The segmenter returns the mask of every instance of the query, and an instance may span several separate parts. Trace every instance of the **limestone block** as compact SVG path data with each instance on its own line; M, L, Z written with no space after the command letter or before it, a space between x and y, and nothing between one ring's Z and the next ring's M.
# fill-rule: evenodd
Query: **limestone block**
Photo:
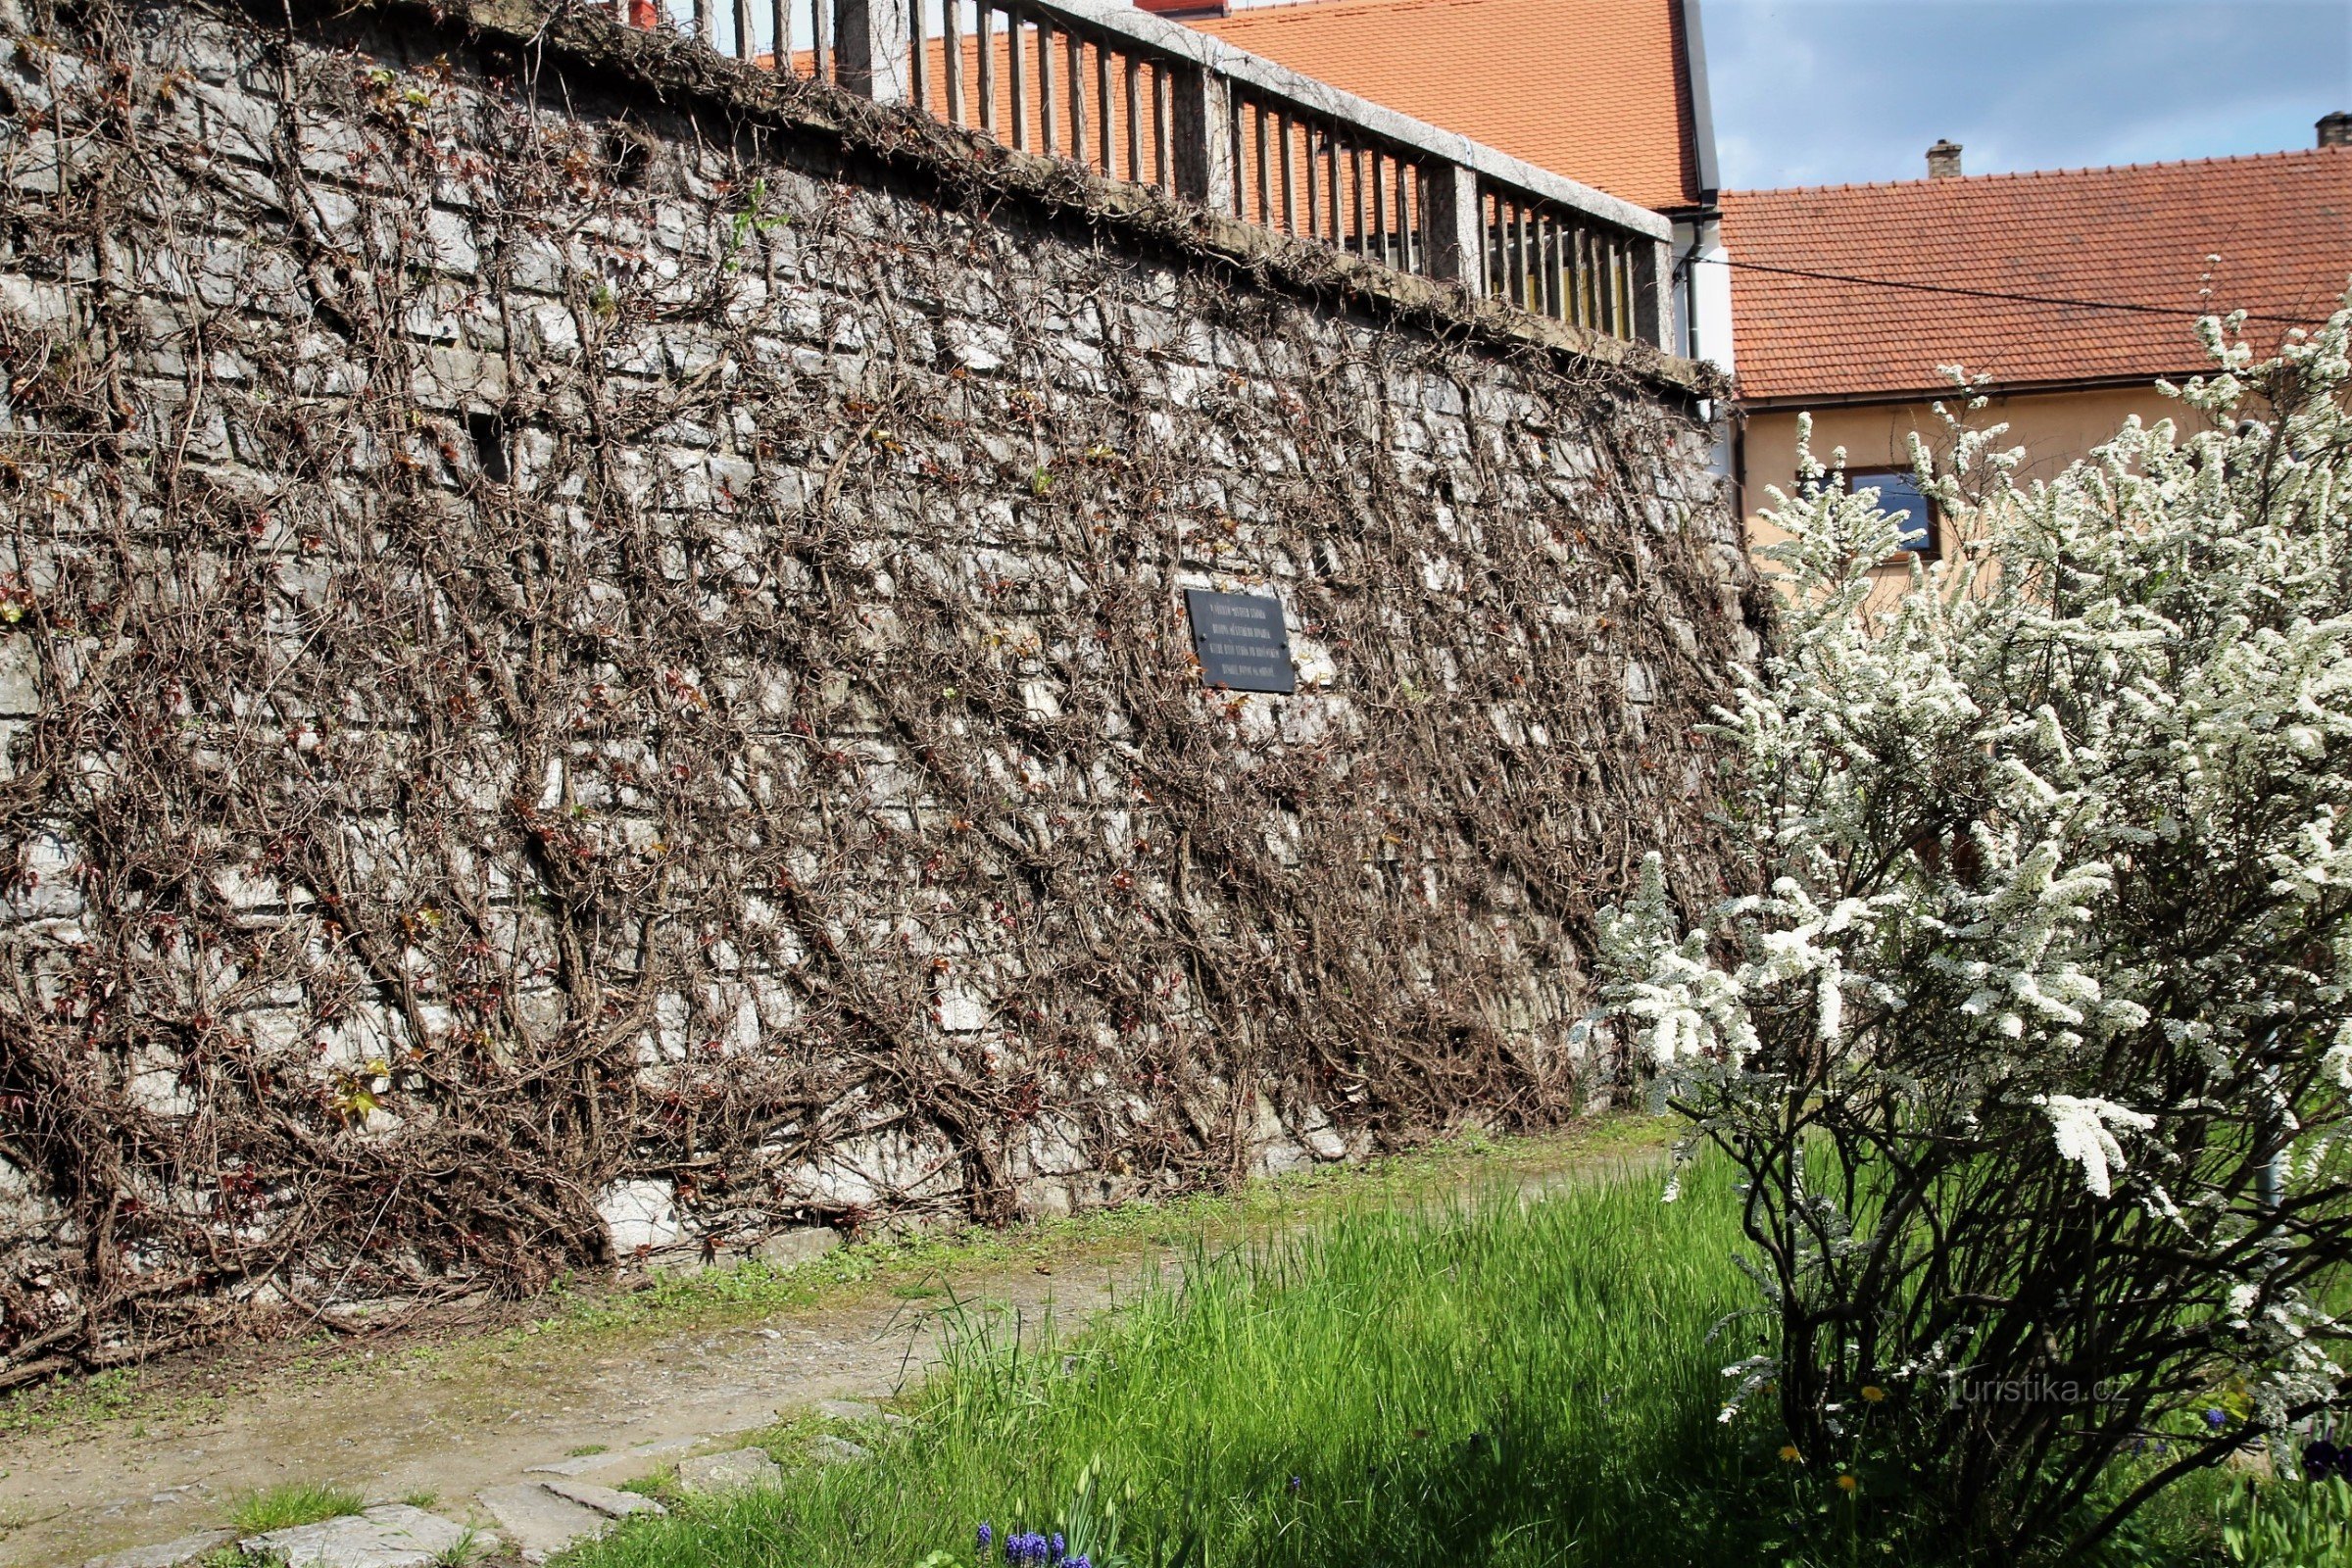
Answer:
M38 653L30 633L23 631L0 632L0 716L30 716L39 712Z
M87 1560L81 1568L185 1568L212 1553L231 1539L231 1531L208 1531L160 1544L128 1549Z
M687 1229L679 1213L674 1184L666 1180L642 1178L613 1182L600 1193L596 1207L606 1226L609 1243L614 1254L625 1257L641 1251L674 1245L686 1239Z
M615 1520L641 1515L660 1517L667 1513L666 1508L655 1498L572 1478L557 1478L540 1483L550 1494Z
M72 919L79 916L84 904L74 875L79 859L71 843L57 833L36 831L25 838L21 849L16 886L0 906L0 914L15 920Z
M468 1538L466 1528L409 1505L393 1503L369 1508L363 1513L268 1533L238 1541L237 1547L249 1557L281 1561L285 1568L431 1568ZM487 1553L498 1549L497 1538L474 1534L473 1543Z
M541 1563L576 1544L607 1533L612 1522L607 1515L557 1494L536 1484L526 1483L483 1489L476 1498L499 1525L525 1563Z
M1299 1141L1316 1158L1328 1161L1338 1161L1347 1157L1348 1148L1326 1112L1319 1106L1309 1103L1301 1112L1298 1133Z
M272 161L272 150L281 118L276 103L232 84L199 80L188 85L186 92L200 109L203 137L209 151L265 166Z
M754 1255L771 1267L786 1269L810 1261L837 1249L843 1241L839 1232L825 1226L798 1226L779 1231L763 1239L754 1250Z
M56 283L35 280L17 274L0 274L0 314L12 317L27 325L38 327L64 326L70 319L70 307L65 289Z

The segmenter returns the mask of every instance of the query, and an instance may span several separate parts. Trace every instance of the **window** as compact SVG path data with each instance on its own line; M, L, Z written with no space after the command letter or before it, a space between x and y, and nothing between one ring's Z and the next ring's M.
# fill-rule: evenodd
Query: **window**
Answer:
M1895 521L1901 530L1899 549L1906 553L1933 558L1938 554L1934 508L1921 491L1914 473L1910 470L1867 469L1850 472L1847 482L1849 491L1877 490L1880 510Z

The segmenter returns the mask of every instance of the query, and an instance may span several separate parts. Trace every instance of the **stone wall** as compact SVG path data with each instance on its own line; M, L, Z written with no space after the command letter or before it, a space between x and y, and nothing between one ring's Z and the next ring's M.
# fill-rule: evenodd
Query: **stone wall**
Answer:
M1540 1125L1607 1091L1617 1065L1580 1037L1591 918L1653 846L1693 893L1716 890L1719 807L1697 724L1753 643L1736 530L1706 471L1689 367L1596 351L1419 284L1294 247L585 14L375 8L276 26L192 6L0 4L0 1384L179 1344L266 1307L317 1322L347 1300L538 1285L560 1270L678 1244L749 1245L787 1223L1055 1212L1398 1145L1464 1120ZM1295 697L1202 690L1182 612L1187 586L1279 593L1298 662Z

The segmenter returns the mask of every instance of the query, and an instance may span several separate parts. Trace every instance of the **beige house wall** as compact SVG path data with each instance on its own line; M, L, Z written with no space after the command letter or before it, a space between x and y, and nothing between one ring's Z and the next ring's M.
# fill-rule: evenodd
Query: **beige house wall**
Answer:
M2008 425L2003 444L2027 449L2020 481L2049 477L2111 437L2132 414L2151 423L2161 418L2208 423L2196 411L2163 395L2151 384L1996 397L1970 417L1971 426ZM1837 448L1844 448L1844 466L1850 470L1909 466L1908 435L1917 430L1939 457L1948 456L1951 439L1928 399L1902 403L1834 406L1814 411L1812 446L1817 459L1828 464ZM1760 514L1772 505L1770 486L1788 491L1795 477L1797 411L1750 412L1745 417L1740 467L1740 499L1751 552L1788 537ZM1890 586L1907 576L1907 563L1897 558L1876 573ZM1758 563L1769 573L1771 563Z

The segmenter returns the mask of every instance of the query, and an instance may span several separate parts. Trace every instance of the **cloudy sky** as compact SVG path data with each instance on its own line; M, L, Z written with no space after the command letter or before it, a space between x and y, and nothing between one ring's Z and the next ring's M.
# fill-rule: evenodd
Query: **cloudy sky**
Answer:
M1926 147L1940 136L1963 143L1970 173L2255 153L2312 146L2314 122L2328 112L2352 109L2352 0L1704 0L1703 15L1723 184L1730 188L1921 177Z

